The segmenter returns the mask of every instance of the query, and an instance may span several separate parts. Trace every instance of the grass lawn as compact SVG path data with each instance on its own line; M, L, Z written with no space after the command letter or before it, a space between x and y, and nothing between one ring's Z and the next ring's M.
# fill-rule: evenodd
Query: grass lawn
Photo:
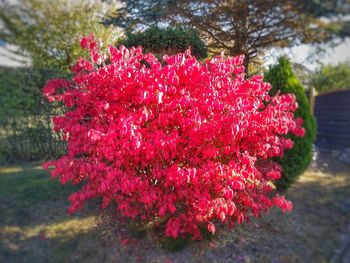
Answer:
M110 210L98 214L98 205L93 202L76 215L70 216L65 213L68 206L67 196L74 190L72 186L62 186L56 181L51 181L47 172L34 165L0 167L0 262L199 262L328 262L339 245L343 233L350 221L350 166L336 161L329 154L319 160L318 168L309 169L285 195L294 203L294 211L284 216L281 211L274 209L268 214L245 225L237 227L230 232L221 230L211 242L193 243L181 251L171 252L161 247L159 240L150 233L144 240L130 237L125 224L114 222Z

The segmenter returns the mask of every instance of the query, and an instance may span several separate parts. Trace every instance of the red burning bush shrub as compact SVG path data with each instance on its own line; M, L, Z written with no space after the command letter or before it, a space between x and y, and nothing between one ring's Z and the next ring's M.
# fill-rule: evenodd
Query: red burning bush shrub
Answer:
M281 176L281 167L271 159L283 155L284 151L292 147L293 142L284 136L290 133L303 136L302 119L294 119L293 112L298 108L293 95L280 95L270 98L268 92L271 87L258 76L244 80L243 56L228 58L216 57L203 63L199 62L187 51L174 56L164 56L162 64L151 53L143 54L141 48L132 49L110 47L108 55L101 53L93 39L89 37L82 40L82 46L90 49L92 62L81 59L73 69L75 75L71 81L51 80L42 91L52 101L62 101L67 109L66 114L53 118L55 130L64 134L68 143L66 155L59 159L45 164L46 168L52 167L51 174L53 178L59 177L62 183L81 184L81 189L70 196L71 205L68 212L73 212L82 207L86 200L98 197L102 198L102 209L114 202L121 215L142 223L166 224L165 234L172 238L190 236L194 239L201 239L200 227L204 226L214 235L216 223L222 222L231 226L242 223L250 216L258 216L274 205L285 211L290 211L293 205L281 196L272 196L273 182Z

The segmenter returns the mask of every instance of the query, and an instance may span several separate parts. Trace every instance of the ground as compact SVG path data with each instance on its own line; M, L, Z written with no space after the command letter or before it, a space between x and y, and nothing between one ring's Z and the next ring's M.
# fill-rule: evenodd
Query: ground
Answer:
M71 186L62 186L56 181L51 181L47 173L36 165L7 166L0 169L0 262L201 262L328 262L335 258L341 262L349 262L350 251L343 252L341 257L336 257L337 252L344 244L350 227L350 165L338 161L329 154L322 153L318 159L285 194L294 203L294 211L287 215L276 209L267 214L244 225L237 227L230 231L220 230L217 236L210 241L199 243L193 243L178 252L172 252L161 247L160 241L151 234L142 239L130 237L126 224L114 222L110 210L99 213L96 204L92 203L79 213L73 216L67 215L66 210L68 206L67 196L74 190Z

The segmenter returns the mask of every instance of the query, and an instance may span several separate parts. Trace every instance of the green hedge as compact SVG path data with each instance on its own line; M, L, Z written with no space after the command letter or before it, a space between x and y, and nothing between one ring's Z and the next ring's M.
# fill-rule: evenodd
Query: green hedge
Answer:
M318 69L311 74L310 83L319 93L324 93L343 90L350 90L350 62L344 62L346 63L341 63L337 65L323 65Z
M305 120L303 126L306 132L304 137L298 137L291 135L288 136L294 141L294 147L286 152L283 158L278 158L277 161L283 166L283 177L276 183L278 189L286 189L293 183L294 183L299 176L308 166L312 159L312 149L316 136L316 123L315 119L311 114L308 100L305 94L305 91L293 73L290 61L286 57L281 57L276 65L271 66L265 74L265 81L271 83L272 87L269 95L274 95L279 91L282 93L295 93L297 100L299 106L295 113L295 117L301 117Z
M0 67L0 159L0 163L16 162L21 161L30 161L49 158L58 156L64 152L65 147L61 140L51 131L51 117L59 112L59 107L55 107L49 104L41 95L41 90L48 79L60 77L66 77L67 73L49 70L43 70L27 68L12 68Z
M119 42L127 47L135 47L142 46L145 52L150 52L154 53L157 57L161 57L166 54L175 54L181 52L183 52L191 46L192 55L196 56L199 59L204 59L207 55L207 49L205 44L200 38L197 32L193 30L187 30L178 27L174 28L169 27L164 29L154 26L145 30L145 31L133 33L129 32L126 33L126 37Z

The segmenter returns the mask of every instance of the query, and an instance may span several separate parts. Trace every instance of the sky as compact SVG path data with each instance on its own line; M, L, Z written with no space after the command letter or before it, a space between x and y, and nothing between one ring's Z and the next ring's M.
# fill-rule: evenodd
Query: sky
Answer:
M302 64L311 70L315 70L319 65L318 63L308 61L307 58L311 50L311 48L307 45L301 45L296 47L280 50L270 50L265 57L266 65L275 63L280 55L285 54L289 56L293 62ZM332 49L328 49L327 53L319 59L321 63L328 64L337 64L343 62L350 61L350 39L347 39L346 41ZM26 65L30 65L29 59L24 59L25 63L19 63L18 60L24 60L21 57L12 55L7 49L14 49L14 47L7 45L3 42L0 41L0 66L4 66L15 67ZM5 45L7 48L6 50Z
M293 62L297 63L302 64L311 70L315 70L319 67L319 63L310 61L308 59L310 53L313 49L308 45L301 45L296 47L279 50L272 50L267 53L265 60L267 65L272 64L276 62L278 57L284 54L288 56ZM347 39L340 44L333 48L328 48L324 55L318 58L322 64L332 64L334 65L345 62L350 62L350 39Z

